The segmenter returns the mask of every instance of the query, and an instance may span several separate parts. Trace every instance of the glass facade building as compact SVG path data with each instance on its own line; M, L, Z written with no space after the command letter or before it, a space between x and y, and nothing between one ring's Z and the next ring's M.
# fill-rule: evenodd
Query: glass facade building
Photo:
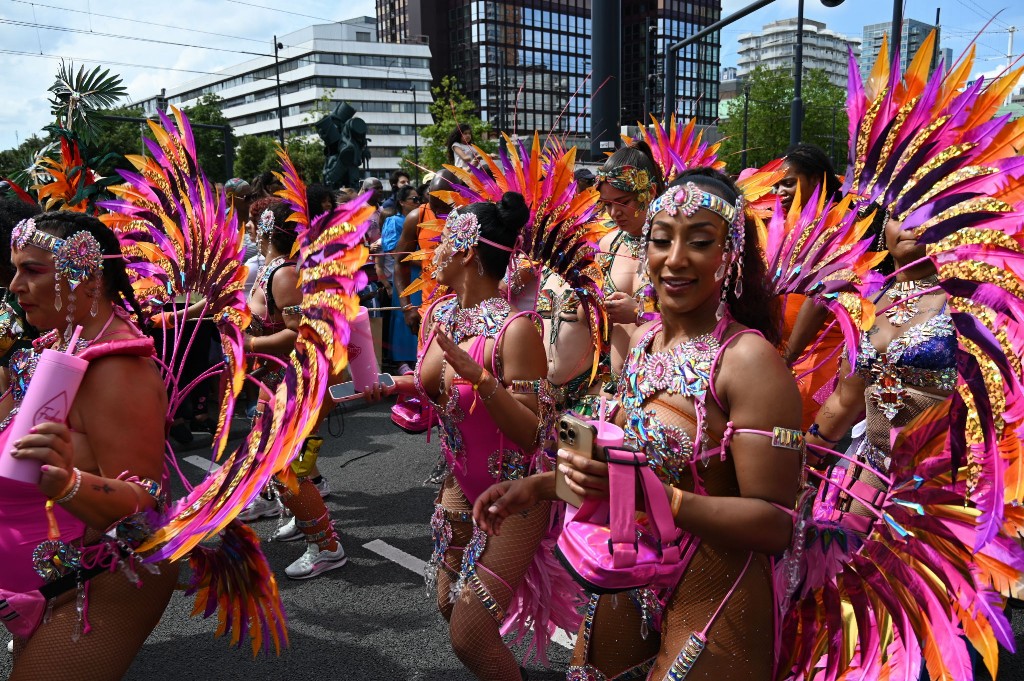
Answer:
M901 41L900 45L901 61L901 73L905 71L909 63L914 57L929 34L933 30L937 30L936 43L939 47L936 59L943 57L941 46L941 31L933 25L913 19L904 19L901 29ZM884 37L890 35L892 27L891 23L876 23L863 26L863 38L860 65L862 80L867 78L878 56ZM951 62L946 61L947 70Z
M376 0L381 41L430 43L435 84L446 74L456 75L465 94L480 106L480 117L502 131L525 133L551 131L573 144L588 146L591 122L589 108L592 89L602 86L589 78L592 68L591 54L602 46L592 44L591 0L524 0L506 2L486 0ZM669 45L720 19L720 0L626 0L621 3L621 80L604 86L621 88L621 124L630 125L652 113L660 116L664 94L664 56ZM720 41L717 34L679 53L676 89L676 112L710 126L717 119Z

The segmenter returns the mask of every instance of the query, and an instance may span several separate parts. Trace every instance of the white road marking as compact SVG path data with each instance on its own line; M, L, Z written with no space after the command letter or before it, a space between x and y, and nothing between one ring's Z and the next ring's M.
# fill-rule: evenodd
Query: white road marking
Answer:
M363 545L363 548L367 549L421 576L424 574L424 570L426 566L426 562L387 543L378 539Z
M221 466L215 463L209 458L198 455L191 455L184 458L183 460L205 471L212 473L218 471Z
M363 544L364 548L381 556L421 576L424 572L426 562L379 539ZM552 638L553 642L570 650L574 648L576 636L567 634L564 630L558 628Z

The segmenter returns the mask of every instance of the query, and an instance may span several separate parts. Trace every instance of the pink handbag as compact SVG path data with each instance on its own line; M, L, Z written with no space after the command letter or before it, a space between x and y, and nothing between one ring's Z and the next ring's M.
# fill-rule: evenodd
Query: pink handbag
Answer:
M595 593L612 593L644 587L659 588L674 588L686 564L682 543L684 532L676 526L662 485L656 474L648 467L644 453L618 447L606 447L609 483L609 501L603 501L587 498L574 517L566 523L556 545L555 553L572 576L585 590ZM636 494L638 486L642 490L649 526L642 528L636 521ZM686 554L690 554L697 544L692 535L687 535Z

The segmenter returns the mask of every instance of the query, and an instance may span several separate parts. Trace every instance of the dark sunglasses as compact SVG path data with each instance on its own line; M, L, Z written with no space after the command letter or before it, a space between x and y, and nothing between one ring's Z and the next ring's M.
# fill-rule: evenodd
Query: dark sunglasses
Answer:
M404 200L406 201L410 201L418 204L422 202L422 201L421 197L417 196L411 196Z

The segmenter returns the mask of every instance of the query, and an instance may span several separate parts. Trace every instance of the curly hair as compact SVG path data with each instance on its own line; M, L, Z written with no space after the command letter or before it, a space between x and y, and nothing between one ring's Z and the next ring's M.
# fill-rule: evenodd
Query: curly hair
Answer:
M771 344L778 345L782 339L782 323L780 302L774 291L764 257L758 244L757 230L754 220L748 218L745 222L745 249L742 255L743 277L742 297L736 297L734 286L727 293L727 301L731 315L738 322L761 333ZM730 203L735 203L742 193L733 180L727 175L708 167L686 170L672 182L671 186L678 186L687 182L692 182L706 191L710 191L720 196Z
M86 231L96 239L104 256L121 254L120 243L115 234L97 218L91 215L66 211L49 211L34 218L37 228L60 238L67 238L78 232ZM139 320L145 320L141 306L136 298L123 258L108 258L103 261L102 277L105 294L111 301L136 315Z

